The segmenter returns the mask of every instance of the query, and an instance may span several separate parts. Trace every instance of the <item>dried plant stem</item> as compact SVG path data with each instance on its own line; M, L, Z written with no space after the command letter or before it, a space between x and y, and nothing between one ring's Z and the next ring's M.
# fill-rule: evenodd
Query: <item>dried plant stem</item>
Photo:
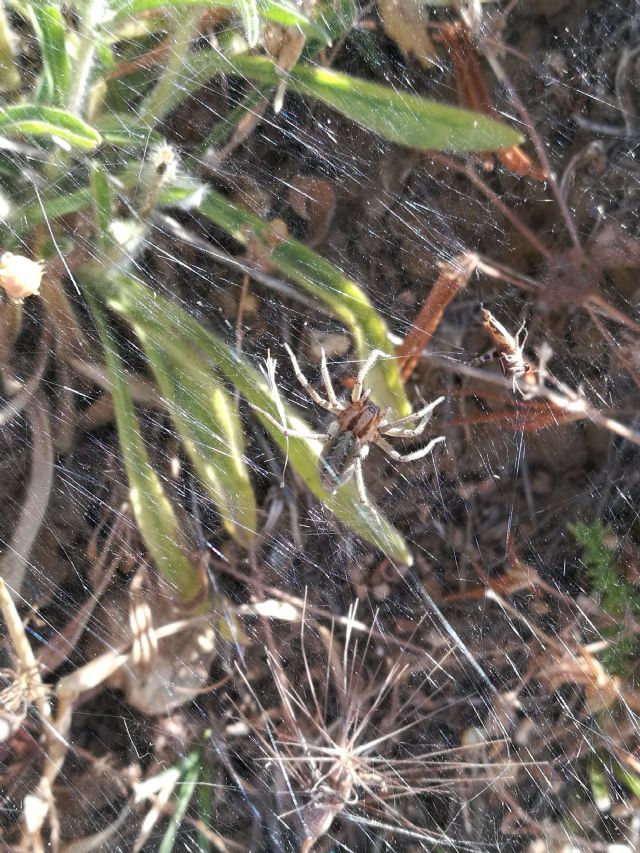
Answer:
M440 38L450 55L453 64L460 103L470 109L495 117L500 118L492 103L487 85L482 73L477 50L470 30L461 20L453 24L443 24L437 25ZM529 157L518 144L510 147L496 150L495 156L505 168L515 174L526 176L537 181L546 180L547 176L545 172L534 165Z
M454 261L443 265L440 273L434 284L409 333L397 350L397 354L400 360L401 374L403 381L407 381L414 369L422 353L438 327L447 306L460 291L464 289L477 266L477 255L469 253L459 257Z
M51 434L50 409L44 394L40 392L35 394L27 410L31 434L31 467L29 480L19 520L13 532L9 546L0 559L0 572L13 596L19 598L29 560L31 549L44 521L53 484L54 470L54 452Z
M563 384L552 378L558 390L544 386L541 382L533 389L527 389L527 393L548 400L560 413L568 418L578 420L587 419L633 443L640 446L640 434L616 420L602 413L591 405L579 392L574 391ZM510 389L512 384L501 376L493 375L483 370L453 360L430 355L429 364L460 373Z
M39 666L26 635L23 624L8 588L3 579L0 577L0 608L12 648L21 670L31 672L32 687L39 688L33 691L34 696L33 701L41 716L48 721L51 717L51 708L47 696L47 692L42 683Z
M499 62L494 48L487 39L482 42L484 54L498 80L505 86L512 102L518 111L525 125L540 162L546 174L546 178L562 214L564 222L576 250L583 256L582 245L578 237L574 222L564 197L559 187L547 156L544 145L529 113L519 96L513 84Z

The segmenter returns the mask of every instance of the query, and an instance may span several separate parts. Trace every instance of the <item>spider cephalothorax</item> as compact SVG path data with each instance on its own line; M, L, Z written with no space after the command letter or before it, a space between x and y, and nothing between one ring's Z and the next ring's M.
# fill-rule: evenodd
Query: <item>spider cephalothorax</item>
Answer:
M285 345L298 380L307 393L315 403L335 415L336 419L325 433L308 434L290 430L268 415L270 421L287 436L314 438L325 442L319 461L320 478L324 487L333 494L350 476L355 476L360 502L368 504L361 465L368 453L371 444L376 444L383 449L388 456L398 462L409 462L426 456L436 444L445 440L442 436L431 440L426 446L404 455L395 450L384 437L414 438L422 434L431 417L432 411L444 398L439 398L417 412L394 421L389 420L389 410L384 411L369 400L369 391L364 388L364 379L376 360L386 355L380 350L372 351L359 373L354 384L350 400L338 400L331 381L324 351L322 351L321 372L327 399L318 394L303 374L295 356L289 346Z

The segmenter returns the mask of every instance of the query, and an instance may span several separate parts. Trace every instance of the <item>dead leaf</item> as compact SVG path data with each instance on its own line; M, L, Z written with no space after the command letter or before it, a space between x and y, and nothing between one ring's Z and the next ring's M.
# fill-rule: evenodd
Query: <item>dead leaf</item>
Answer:
M424 7L415 0L379 0L378 8L385 32L397 46L405 58L413 58L424 67L430 66L433 62L436 51L427 30L428 15Z

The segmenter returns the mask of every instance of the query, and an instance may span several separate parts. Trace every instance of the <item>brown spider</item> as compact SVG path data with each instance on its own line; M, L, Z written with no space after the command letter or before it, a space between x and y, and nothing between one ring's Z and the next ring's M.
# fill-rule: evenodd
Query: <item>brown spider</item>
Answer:
M482 317L484 329L493 341L494 347L491 352L472 360L471 364L478 365L491 360L499 360L504 377L511 377L513 390L525 395L520 386L518 380L532 375L531 365L524 359L524 347L527 336L524 323L514 337L486 308L481 307ZM519 337L524 331L524 336L521 342Z
M309 433L291 430L267 413L262 413L287 437L297 437L315 439L325 442L319 461L320 480L325 489L334 494L340 486L354 476L360 501L364 504L368 504L363 475L362 463L368 454L371 444L375 444L382 448L389 457L398 462L410 462L426 456L436 444L444 441L444 436L434 438L424 447L404 455L395 450L383 437L404 438L414 438L421 435L430 419L433 409L443 401L444 397L439 398L415 413L392 422L388 420L390 409L384 411L369 400L370 389L364 389L364 379L375 362L386 354L379 350L372 351L358 374L349 401L339 400L333 388L324 351L321 360L321 374L327 397L323 398L309 383L304 375L292 350L285 343L285 348L291 360L296 377L308 395L318 405L335 415L337 419L332 423L326 433Z

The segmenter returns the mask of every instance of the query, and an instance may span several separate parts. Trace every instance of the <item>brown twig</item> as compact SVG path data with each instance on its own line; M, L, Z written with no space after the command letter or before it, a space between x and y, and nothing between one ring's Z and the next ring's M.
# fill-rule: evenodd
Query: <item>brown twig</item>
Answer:
M477 258L475 254L467 253L448 263L442 265L440 273L434 284L409 333L397 349L400 365L402 379L406 382L413 371L422 353L438 327L447 306L460 291L464 289L477 266Z
M444 44L453 64L458 90L459 101L467 108L495 117L497 113L492 104L488 89L481 70L477 51L468 27L461 21L453 23L438 24L439 36L438 40ZM525 176L537 181L547 180L547 173L533 164L532 160L520 146L516 145L494 152L497 158L507 170L515 174Z

